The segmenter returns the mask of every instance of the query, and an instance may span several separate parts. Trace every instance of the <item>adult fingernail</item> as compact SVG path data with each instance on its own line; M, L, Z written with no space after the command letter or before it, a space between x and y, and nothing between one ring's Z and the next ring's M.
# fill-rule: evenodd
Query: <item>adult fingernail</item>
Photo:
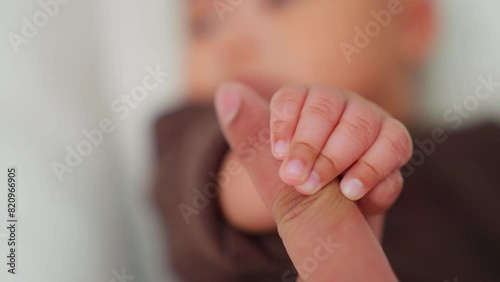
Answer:
M216 94L216 103L215 101L216 108L219 114L221 119L224 124L228 124L232 122L236 116L238 112L241 103L241 99L237 89L228 85L219 88Z
M364 187L363 183L358 179L353 178L355 179L350 179L342 181L340 185L341 190L344 196L349 199L353 201L356 201L363 197Z
M300 185L299 184L299 189L303 192L307 194L312 195L316 193L319 189L321 187L318 187L320 183L319 175L315 172L312 172L309 177L307 181L304 184Z
M275 157L279 158L283 158L285 157L288 150L288 145L285 141L279 140L281 141L276 142L275 147Z

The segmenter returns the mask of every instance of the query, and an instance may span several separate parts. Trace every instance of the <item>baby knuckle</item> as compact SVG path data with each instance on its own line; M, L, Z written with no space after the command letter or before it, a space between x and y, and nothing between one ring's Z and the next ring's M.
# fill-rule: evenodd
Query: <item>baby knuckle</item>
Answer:
M363 147L367 147L370 141L373 134L373 126L371 122L365 118L361 116L357 116L352 118L343 120L343 124L347 132L349 133L350 137L359 142Z
M326 151L323 151L319 156L317 161L320 166L320 170L324 171L324 175L332 176L336 176L344 172L341 163L330 153Z
M333 105L329 102L324 102L329 100L328 99L318 98L317 98L313 101L309 102L303 110L304 114L308 114L319 117L319 118L323 118L329 121L332 121L333 117L334 111Z
M304 86L287 85L282 87L275 93L271 99L271 104L280 103L283 101L291 101L296 102L296 98L300 95L308 92L308 87Z
M321 149L317 144L319 143L314 141L312 138L315 138L312 136L307 139L299 140L294 141L293 145L294 149L296 149L309 154L317 154Z
M361 159L360 158L359 163L362 168L361 170L362 172L363 178L372 180L372 181L365 181L368 182L373 182L374 179L375 180L379 180L383 178L384 177L380 171L376 166L376 165L368 161Z
M271 107L271 118L274 120L291 120L295 118L299 111L297 101L296 101L292 99L286 99L284 100L283 100L278 103L273 104Z

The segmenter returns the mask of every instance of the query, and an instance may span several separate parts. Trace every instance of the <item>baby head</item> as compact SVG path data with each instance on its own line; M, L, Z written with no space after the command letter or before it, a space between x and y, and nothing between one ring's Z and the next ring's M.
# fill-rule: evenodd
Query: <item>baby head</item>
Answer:
M236 80L248 84L267 98L283 85L292 84L323 85L351 90L375 102L400 119L407 119L410 115L416 81L415 75L424 61L433 36L434 24L432 0L373 0L367 1L337 0L189 0L189 43L187 77L190 99L198 101L211 101L217 86L226 80Z

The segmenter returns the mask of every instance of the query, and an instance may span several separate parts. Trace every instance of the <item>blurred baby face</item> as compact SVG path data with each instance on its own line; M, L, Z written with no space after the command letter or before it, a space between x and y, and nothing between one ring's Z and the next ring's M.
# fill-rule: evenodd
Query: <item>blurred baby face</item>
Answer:
M228 80L238 80L244 82L257 89L262 95L269 96L278 88L286 84L317 84L350 89L382 104L388 99L387 94L391 85L396 83L393 75L407 70L409 64L413 62L405 57L412 51L407 48L408 40L405 5L411 6L408 0L220 0L191 0L189 13L190 41L188 56L188 87L193 99L207 101L211 99L216 88L222 82Z

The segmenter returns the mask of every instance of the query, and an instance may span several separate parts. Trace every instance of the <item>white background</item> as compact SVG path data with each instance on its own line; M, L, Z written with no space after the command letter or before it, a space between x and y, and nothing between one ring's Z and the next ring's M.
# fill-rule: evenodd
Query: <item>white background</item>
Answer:
M12 1L2 0L0 4L0 87L0 186L5 184L7 166L14 165L19 168L19 227L18 276L7 275L4 260L7 249L5 241L6 191L0 188L0 281L86 282L111 281L113 268L119 272L123 268L141 282L173 281L164 258L165 250L160 225L151 205L149 190L152 171L153 141L151 137L151 126L154 119L178 99L170 93L177 93L182 80L182 68L179 60L182 47L181 13L178 6L185 1L163 0L73 0L61 7L58 14L15 54L7 36L9 32L21 33L22 17L31 18L40 8L36 0ZM442 125L444 111L474 93L478 76L492 74L500 82L500 2L496 0L466 1L439 1L443 17L441 42L426 74L426 97L424 101L422 120ZM66 146L75 147L83 138L81 130L95 128L102 118L116 115L110 111L110 103L122 94L128 94L146 75L145 67L158 65L164 70L168 69L172 75L143 101L127 119L115 121L116 128L72 173L66 174L62 183L58 181L51 167L52 161L64 161ZM489 116L500 117L500 92L479 108L467 122L472 123Z

